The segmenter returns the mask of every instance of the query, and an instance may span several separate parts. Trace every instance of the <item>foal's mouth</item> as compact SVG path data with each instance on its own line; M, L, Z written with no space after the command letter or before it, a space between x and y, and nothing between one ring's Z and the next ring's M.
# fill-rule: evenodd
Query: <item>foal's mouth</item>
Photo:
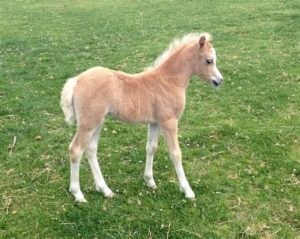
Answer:
M218 82L215 80L211 81L213 82L214 86L216 86L216 87L220 85L221 83L222 82Z

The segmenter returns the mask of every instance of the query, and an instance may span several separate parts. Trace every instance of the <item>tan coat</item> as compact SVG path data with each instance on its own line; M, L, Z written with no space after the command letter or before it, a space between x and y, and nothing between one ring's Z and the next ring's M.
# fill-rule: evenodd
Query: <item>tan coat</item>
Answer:
M194 194L185 177L181 162L181 154L177 137L177 124L185 106L185 92L190 80L193 75L198 75L204 80L216 86L222 82L222 76L216 66L216 56L215 51L209 42L210 36L206 34L189 34L181 39L174 41L161 57L156 60L155 65L144 72L139 74L129 74L101 67L94 67L69 80L65 85L62 92L61 105L66 117L66 121L70 123L76 118L77 124L77 132L70 146L71 170L71 182L70 189L77 201L85 201L79 186L79 164L82 153L86 150L92 169L96 185L106 196L111 196L112 192L105 183L96 159L97 145L100 129L106 115L108 114L121 121L149 124L145 175L145 179L148 186L155 186L152 173L152 163L158 140L159 130L162 130L167 142L171 158L174 163L181 189L185 194L187 198L193 198Z

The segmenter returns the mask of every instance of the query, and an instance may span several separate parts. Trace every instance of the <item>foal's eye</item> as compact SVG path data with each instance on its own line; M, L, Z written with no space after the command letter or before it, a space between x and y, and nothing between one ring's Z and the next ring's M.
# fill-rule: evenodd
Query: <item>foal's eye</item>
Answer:
M213 59L206 59L206 64L212 64L213 63Z

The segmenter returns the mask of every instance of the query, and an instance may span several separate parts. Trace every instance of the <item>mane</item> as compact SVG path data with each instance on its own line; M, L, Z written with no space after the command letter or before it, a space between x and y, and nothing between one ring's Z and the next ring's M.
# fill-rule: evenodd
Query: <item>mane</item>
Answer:
M154 69L158 67L162 64L173 54L180 48L189 43L194 42L192 41L197 41L199 40L201 36L205 36L207 41L210 41L211 39L211 35L208 33L189 33L191 34L187 34L180 38L177 38L172 41L167 48L154 62L151 66L146 69L146 70L150 70Z

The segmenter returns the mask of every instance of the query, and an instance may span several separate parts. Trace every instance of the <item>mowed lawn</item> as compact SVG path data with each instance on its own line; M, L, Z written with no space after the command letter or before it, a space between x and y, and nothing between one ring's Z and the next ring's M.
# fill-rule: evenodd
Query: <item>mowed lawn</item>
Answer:
M282 1L277 0L199 1L128 1L40 0L14 1L2 0L0 4L0 199L0 238L300 238L300 64L300 4L298 0ZM139 72L152 63L165 49L173 39L186 33L210 31L218 56L218 66L224 77L224 83L218 91L196 78L192 79L187 92L186 108L179 125L180 141L186 173L197 199L189 202L180 191L175 172L162 137L155 157L154 174L158 187L155 191L147 188L143 179L145 160L146 126L125 124L108 118L101 135L98 154L107 183L116 194L112 199L105 199L95 189L90 169L86 159L82 159L81 176L81 185L88 204L77 204L68 190L69 182L69 169L68 146L75 132L75 126L67 127L59 105L60 92L65 80L93 66L99 65L131 73Z

